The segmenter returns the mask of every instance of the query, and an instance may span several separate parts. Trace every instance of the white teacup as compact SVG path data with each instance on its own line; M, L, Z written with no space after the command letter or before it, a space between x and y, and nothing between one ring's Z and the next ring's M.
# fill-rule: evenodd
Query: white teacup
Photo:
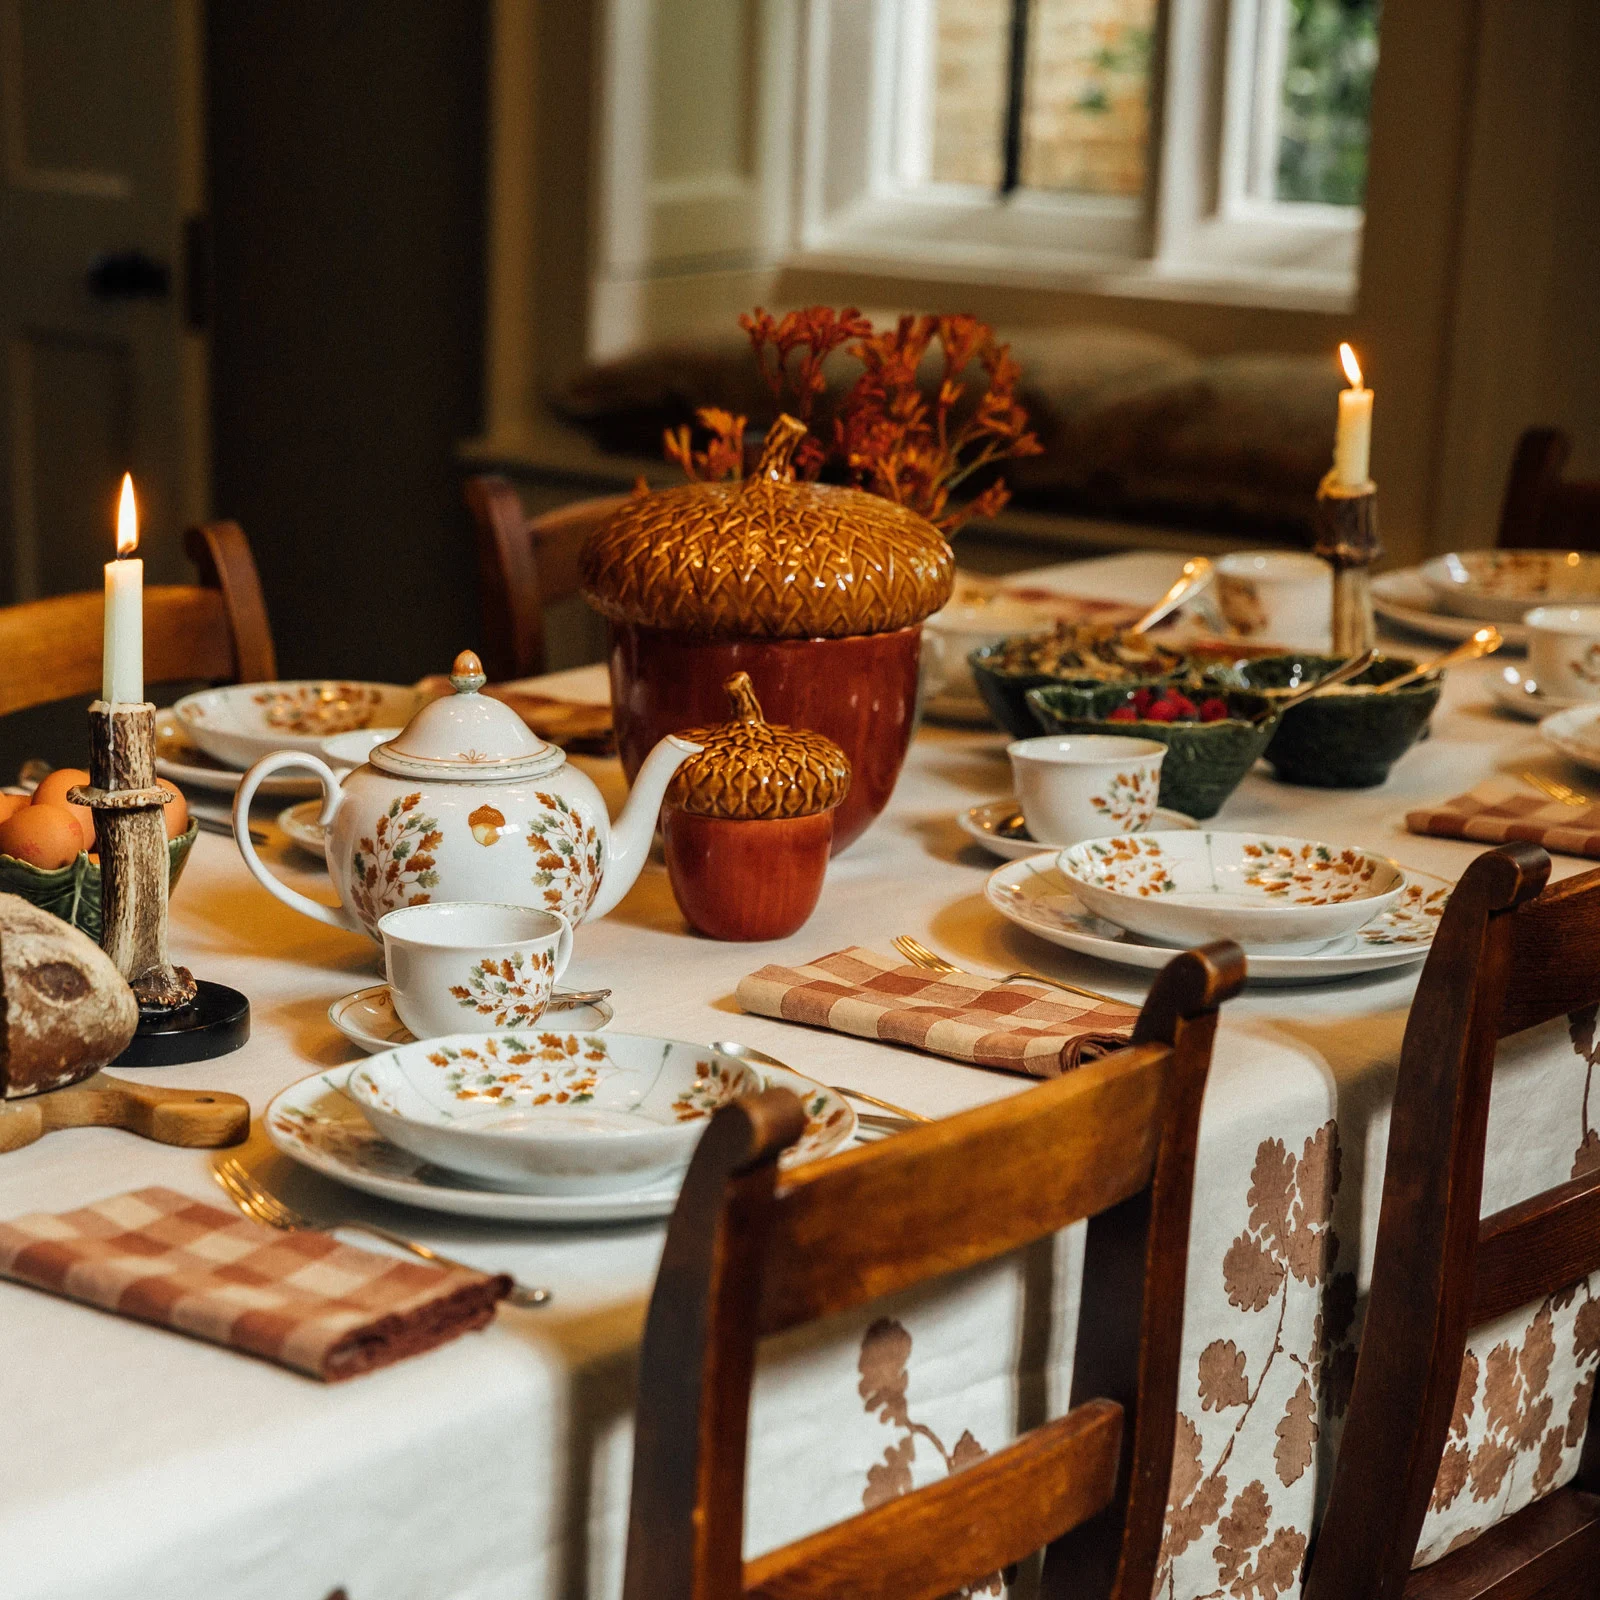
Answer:
M1168 748L1158 741L1117 735L1047 735L1014 742L1007 748L1024 817L1031 837L1041 845L1068 846L1089 838L1146 829L1157 810L1161 765Z
M1329 649L1331 642L1332 577L1330 567L1318 557L1305 551L1240 551L1217 559L1218 581L1215 598L1231 637L1308 649Z
M418 1040L459 1032L494 1032L534 1026L545 1011L555 984L570 961L573 937L570 922L558 912L501 904L438 902L405 907L387 913L378 922L394 1010Z
M1600 700L1600 605L1545 605L1527 611L1522 619L1528 630L1528 653L1529 675L1535 680L1542 694L1556 699Z

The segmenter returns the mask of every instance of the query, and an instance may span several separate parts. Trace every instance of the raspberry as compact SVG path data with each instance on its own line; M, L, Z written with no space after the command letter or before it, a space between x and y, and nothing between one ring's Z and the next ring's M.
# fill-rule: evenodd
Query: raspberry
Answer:
M1203 701L1199 707L1199 717L1202 722L1209 722L1226 719L1229 714L1227 704L1223 699L1213 696Z
M1178 719L1193 720L1198 714L1197 708L1192 700L1177 690L1167 689L1165 699L1174 709L1174 714Z
M1127 723L1138 721L1138 713L1132 704L1118 707L1109 713L1108 721Z
M1171 723L1177 720L1179 715L1177 706L1171 700L1163 699L1151 704L1145 714L1145 720L1160 723Z
M1149 708L1155 696L1153 691L1148 687L1141 687L1134 691L1132 704L1138 715L1142 717Z

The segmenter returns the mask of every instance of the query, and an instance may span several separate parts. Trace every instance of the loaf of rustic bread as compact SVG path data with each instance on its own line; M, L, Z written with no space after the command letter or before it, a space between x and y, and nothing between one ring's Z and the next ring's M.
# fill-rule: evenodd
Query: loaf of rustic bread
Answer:
M0 893L0 1099L39 1094L86 1078L119 1056L134 1036L139 1014L133 994L110 959L88 937L64 921L16 896Z

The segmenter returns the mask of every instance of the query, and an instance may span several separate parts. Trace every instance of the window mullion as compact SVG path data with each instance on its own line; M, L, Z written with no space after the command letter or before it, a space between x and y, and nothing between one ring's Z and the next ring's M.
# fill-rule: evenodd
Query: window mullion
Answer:
M1025 104L1030 0L1012 0L1006 107L1003 150L1003 169L1000 191L1003 195L1012 193L1020 186L1023 145L1023 123Z

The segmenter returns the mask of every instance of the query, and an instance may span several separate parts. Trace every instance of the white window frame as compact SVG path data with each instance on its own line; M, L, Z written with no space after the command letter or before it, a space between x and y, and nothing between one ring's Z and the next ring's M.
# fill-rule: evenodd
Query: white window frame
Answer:
M1362 220L1360 209L1281 202L1269 197L1276 103L1257 93L1263 54L1283 55L1279 0L1164 0L1158 11L1148 183L1143 198L1102 197L1021 190L1004 197L982 188L932 183L928 175L933 0L803 0L798 45L802 64L794 241L785 265L888 272L906 276L1343 311L1353 307Z

